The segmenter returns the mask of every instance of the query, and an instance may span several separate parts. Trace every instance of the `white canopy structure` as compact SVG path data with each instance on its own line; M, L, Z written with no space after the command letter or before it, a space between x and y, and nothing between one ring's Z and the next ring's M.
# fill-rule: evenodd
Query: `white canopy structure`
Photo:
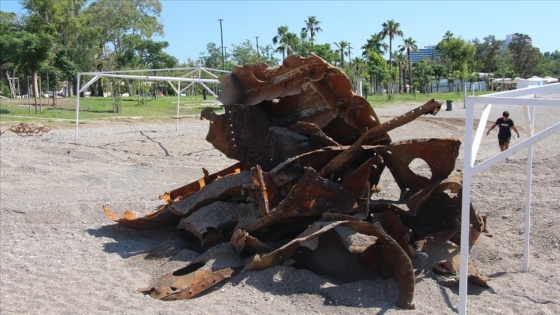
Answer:
M179 103L181 92L189 88L194 84L199 84L213 96L217 96L214 91L207 86L207 84L219 84L219 76L230 73L230 71L206 68L199 65L195 67L181 68L153 69L133 70L102 72L81 72L77 74L76 103L75 139L79 137L79 116L80 94L102 77L148 81L165 81L170 85L177 94L176 125L178 130L179 112ZM167 72L171 71L181 71L186 73L179 77L169 76L156 76L142 75L146 73ZM80 87L80 80L82 76L91 78L87 83ZM203 72L212 78L210 79L202 78ZM181 88L181 82L188 82L184 88ZM177 87L173 84L177 81Z
M471 96L466 99L465 141L463 187L462 202L461 237L461 250L459 301L459 314L466 314L467 308L467 287L469 240L469 220L471 197L471 187L472 177L495 164L504 160L511 155L524 149L528 149L527 162L525 217L524 271L527 272L529 267L529 248L531 201L532 170L533 158L533 144L555 133L560 131L560 121L535 134L535 106L551 106L560 108L560 83L541 86L496 93L480 96ZM524 107L527 138L506 150L474 166L474 164L492 105L499 104ZM479 124L473 139L474 113L475 104L485 104L480 119Z

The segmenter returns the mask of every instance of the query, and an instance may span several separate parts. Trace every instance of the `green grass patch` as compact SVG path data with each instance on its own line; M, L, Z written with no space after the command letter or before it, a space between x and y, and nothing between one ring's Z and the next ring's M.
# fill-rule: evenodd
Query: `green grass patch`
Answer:
M95 97L90 97L80 98L79 115L80 120L89 120L124 117L164 118L166 117L175 118L177 113L177 96L163 96L155 100L149 99L143 102L142 100L136 97L125 97L121 99L122 108L122 112L116 113L116 100L111 98ZM19 121L23 119L36 120L75 120L76 114L76 98L57 99L57 104L53 106L51 99L49 106L44 98L41 113L35 114L35 105L28 106L28 99L18 99L14 100L2 99L0 103L0 121ZM215 97L208 97L206 101L202 101L202 96L184 96L179 99L179 116L199 115L202 110L207 107L211 107L218 113L222 110L221 106L217 105Z
M397 94L393 95L392 99L388 101L387 98L387 94L379 95L381 94L372 95L368 95L367 99L370 104L374 107L378 107L383 108L394 104L401 103L418 103L418 105L421 105L432 99L441 102L447 100L459 101L463 101L463 94L461 91L458 95L456 92L446 92L448 93L436 92L438 93L423 94L419 93L413 94ZM478 91L474 93L476 96L485 94L492 93L492 91L488 91L480 92ZM472 92L468 92L466 96L472 96Z

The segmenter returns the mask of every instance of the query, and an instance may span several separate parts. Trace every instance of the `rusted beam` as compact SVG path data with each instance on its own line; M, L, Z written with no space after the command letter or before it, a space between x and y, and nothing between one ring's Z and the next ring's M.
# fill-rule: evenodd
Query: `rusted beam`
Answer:
M434 99L425 104L402 115L369 130L365 133L345 151L341 153L327 164L324 168L320 170L319 175L326 177L330 176L331 173L339 171L344 168L354 159L360 148L367 140L373 139L387 132L412 121L424 114L432 114L434 115L438 113L443 103L436 102Z

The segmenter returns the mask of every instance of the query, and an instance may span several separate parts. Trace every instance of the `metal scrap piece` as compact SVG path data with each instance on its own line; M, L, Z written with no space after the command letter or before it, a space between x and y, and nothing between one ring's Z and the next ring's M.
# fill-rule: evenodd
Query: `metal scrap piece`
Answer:
M433 139L415 139L396 142L384 148L381 153L386 162L386 166L388 167L400 188L403 194L409 189L415 192L435 181L442 180L448 177L454 169L456 160L458 156L461 142L457 139ZM427 178L413 172L410 167L410 163L416 159L421 159L426 162L431 172L431 177Z
M176 224L180 220L181 216L174 213L169 210L168 206L164 205L160 206L157 210L149 213L143 217L140 217L135 213L127 209L124 212L120 217L109 209L108 205L102 205L105 215L113 221L133 229L153 229L158 228L172 224Z
M168 301L187 299L194 297L204 291L228 278L232 277L235 271L231 268L226 268L214 271L208 267L203 266L190 273L191 267L187 267L180 270L162 275L156 282L149 287L137 289L138 291L148 294L153 298L161 300Z
M419 251L426 253L430 259L430 260L435 261L433 268L434 273L445 276L458 276L460 268L460 247L457 245L449 241L444 241L433 238L428 238L417 242L416 241L415 245ZM485 288L489 287L487 283L490 279L479 272L470 258L468 260L468 281ZM453 281L448 281L444 282L445 285L450 286L458 284L458 278L453 278Z
M252 203L244 203L216 201L206 206L202 207L190 215L183 217L176 228L182 229L190 233L199 239L203 248L208 248L230 240L232 233L241 226L249 224L259 216L256 204Z
M261 216L267 215L270 210L267 189L265 181L261 167L257 165L251 169L253 177L253 183L256 197L259 210Z
M407 205L415 215L413 232L422 239L440 231L455 228L460 225L461 214L462 190L462 175L457 175L433 183L418 192L407 201ZM477 213L471 203L470 212L470 230L471 228L470 244L472 245L485 228L485 223Z
M41 136L46 133L47 133L51 130L50 126L31 127L25 123L20 123L20 124L16 126L12 126L8 129L7 129L20 136L35 136L33 135ZM4 132L0 132L0 135L3 134L6 130Z
M297 184L293 186L288 195L282 200L278 206L269 212L266 216L259 218L241 229L251 232L276 223L284 222L284 223L296 220L300 221L304 218L320 218L324 212L334 212L346 214L351 214L357 212L353 207L356 201L356 196L337 183L320 177L314 169L310 168L305 168L305 172Z
M206 186L197 193L189 196L169 206L170 210L181 216L191 214L202 207L217 201L223 201L233 199L245 200L246 198L242 192L246 189L244 187L252 184L252 176L250 171L242 171L241 173L229 175Z
M196 181L190 183L160 196L160 199L164 200L165 204L159 207L155 210L141 217L126 208L121 217L111 211L107 205L102 205L105 215L115 222L134 229L153 229L178 223L183 214L176 212L169 206L199 191L204 187L214 182L219 179L229 175L238 174L247 167L242 163L237 163L227 168L212 174L205 172L205 176Z
M400 294L397 303L400 307L407 308L414 308L414 304L412 303L415 279L411 261L395 240L385 233L379 224L360 221L337 221L335 222L315 222L307 229L295 239L283 246L270 253L263 255L255 255L253 259L245 268L245 270L259 270L284 263L293 255L300 246L305 246L323 234L337 226L345 226L360 233L377 237L376 242L363 252L358 254L358 260L364 267L369 268L376 272L385 272L386 275L394 277L398 285Z
M441 107L442 103L438 103L434 99L425 104L394 119L379 125L367 131L358 139L345 151L328 163L319 173L322 176L330 176L331 173L339 172L352 162L360 148L363 144L367 144L366 142L381 136L391 130L412 121L421 115L429 113L435 115Z
M264 63L251 64L240 66L235 66L233 71L227 78L223 78L224 83L224 89L217 99L223 104L227 105L232 104L255 105L265 100L269 100L289 95L298 94L303 86L306 82L320 80L328 64L322 59L314 55L307 57L303 57L296 55L291 55L284 59L282 66L276 67L269 67Z
M238 162L222 170L212 174L208 174L208 172L203 168L204 176L196 181L190 183L181 187L165 193L158 198L162 199L167 204L171 204L183 199L199 191L204 187L210 184L215 181L220 179L226 176L239 173L244 170L247 170L248 168L244 163Z

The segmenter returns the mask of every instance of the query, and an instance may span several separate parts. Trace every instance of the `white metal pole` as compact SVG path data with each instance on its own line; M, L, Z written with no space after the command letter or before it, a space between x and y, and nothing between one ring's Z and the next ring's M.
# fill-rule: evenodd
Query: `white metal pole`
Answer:
M472 161L476 161L476 157L486 128L486 124L492 107L492 104L486 104L481 115L476 133L474 137L472 148L473 148L471 153L472 157Z
M463 105L464 110L466 108L467 98L467 88L466 79L463 83L463 101L464 99L463 103L464 107Z
M29 113L31 113L31 104L30 95L31 93L29 80L29 76L27 76L27 93L28 103Z
M527 164L526 193L525 216L525 228L524 257L524 272L528 272L529 266L530 235L531 217L531 198L532 176L533 145L532 143L528 148ZM530 128L528 131L529 137L533 135L534 131L535 115L535 106L530 106L529 121L530 119Z
M363 79L359 78L357 83L358 87L357 88L357 93L359 96L363 96Z
M466 114L466 120L465 141L464 164L463 168L464 172L463 177L462 201L461 224L460 265L459 294L459 314L465 315L467 311L467 289L469 242L470 210L471 180L471 172L473 165L472 151L473 139L474 106L467 106L467 99L465 98L465 105L467 109Z
M176 131L178 131L179 121L179 109L180 103L181 85L181 81L178 81L177 105L176 112Z
M75 129L75 140L79 139L78 138L79 115L80 87L80 73L78 73L77 76L76 96L76 110Z

